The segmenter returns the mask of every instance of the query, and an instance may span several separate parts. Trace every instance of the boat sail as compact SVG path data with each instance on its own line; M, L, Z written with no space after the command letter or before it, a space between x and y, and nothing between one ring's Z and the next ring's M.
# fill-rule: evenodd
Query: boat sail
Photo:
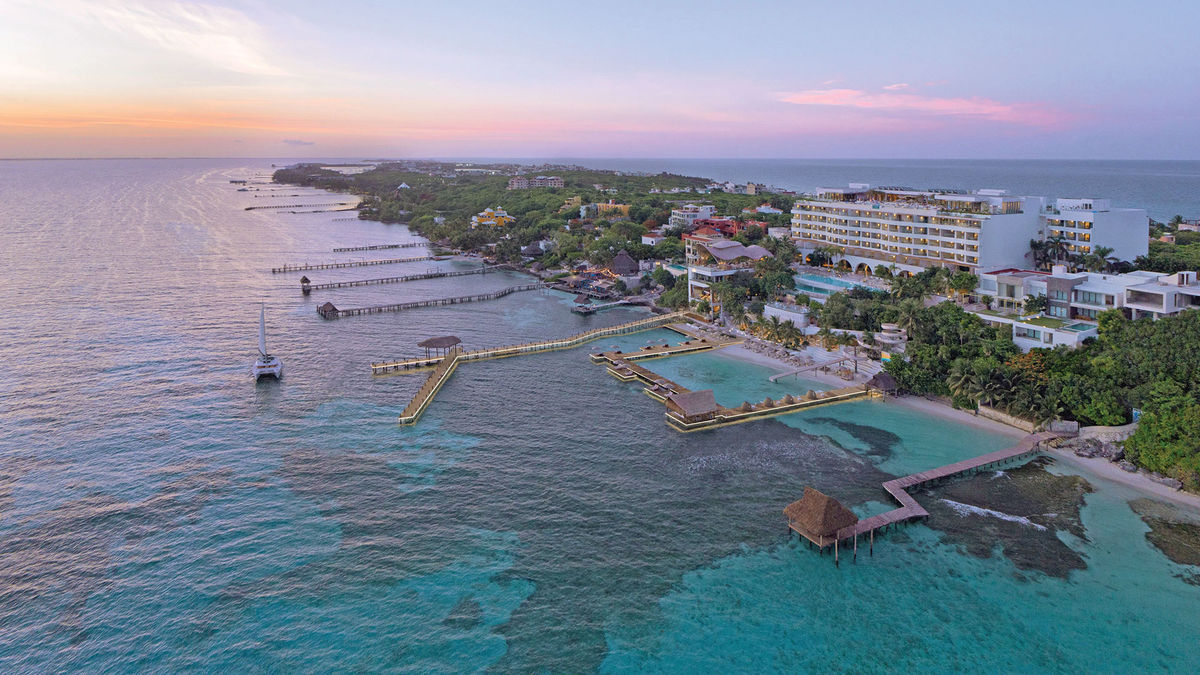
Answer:
M271 355L267 352L266 345L265 322L265 302L260 305L260 322L258 336L258 344L259 356L256 360L251 372L256 381L265 377L282 378L282 363L279 358Z

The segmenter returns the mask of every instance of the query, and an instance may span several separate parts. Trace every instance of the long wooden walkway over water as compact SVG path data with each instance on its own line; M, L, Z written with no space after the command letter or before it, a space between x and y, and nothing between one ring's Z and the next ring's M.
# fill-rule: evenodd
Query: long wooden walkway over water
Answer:
M398 283L429 279L483 274L496 270L496 266L486 266L467 270L445 271L433 271L417 274L380 278L302 285L302 290L306 292L316 290L323 290L371 285Z
M277 209L296 208L321 208L339 206L350 206L355 205L359 202L335 202L333 203L309 204L281 204L250 206L244 208L247 210Z
M842 528L833 536L816 541L793 522L789 522L789 529L800 534L822 548L834 546L836 563L839 543L853 539L853 551L856 556L858 535L867 535L873 552L874 532L906 521L927 517L930 513L909 494L907 490L919 489L954 478L1012 463L1021 462L1041 452L1040 443L1062 435L1055 432L1040 432L1028 435L1012 447L925 471L883 482L882 487L901 506L890 511L860 520L856 524Z
M473 361L507 357L522 354L554 350L574 347L604 337L645 331L678 321L684 316L679 312L654 316L608 327L596 329L564 338L468 351L464 351L458 358L462 361ZM439 356L378 362L371 364L372 373L377 374L426 368L436 365L443 358Z
M332 263L303 264L295 265L286 264L280 267L270 269L273 274L304 271L336 269L367 266L397 264L435 260L434 256L426 256L405 258L374 260L351 261Z
M557 340L470 351L455 348L448 355L430 358L378 363L372 363L372 373L377 374L420 367L436 366L397 420L402 424L415 424L459 363L466 361L475 361L569 348L602 337L648 330L681 319L681 312L653 317L611 327L599 329Z
M425 307L458 304L495 299L517 292L543 288L543 283L537 283L515 286L489 293L397 303L392 304L344 309L332 309L326 310L318 308L318 312L324 319L332 319L366 314L401 311Z
M333 248L332 252L348 252L393 249L422 247L432 245L427 242L405 242L407 243L385 244L370 245L362 246Z
M463 352L460 348L455 348L442 358L439 364L429 376L398 418L400 424L414 424L455 369Z

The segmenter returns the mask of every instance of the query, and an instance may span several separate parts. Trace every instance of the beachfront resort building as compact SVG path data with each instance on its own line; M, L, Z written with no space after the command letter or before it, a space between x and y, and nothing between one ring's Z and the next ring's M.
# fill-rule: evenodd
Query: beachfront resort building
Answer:
M768 250L758 245L745 246L739 242L718 236L692 233L683 235L688 274L688 299L692 302L706 299L717 311L711 292L711 284L740 275L752 275L755 262L772 255Z
M712 205L703 205L687 204L679 208L672 210L668 223L670 227L674 228L691 229L696 220L712 218L715 215L716 207Z
M1122 274L1108 274L1088 272L1069 272L1061 265L1048 272L1011 268L979 273L980 282L972 299L978 302L991 298L991 307L970 310L986 322L996 325L1012 325L1014 343L1026 351L1032 348L1065 345L1073 348L1097 334L1096 319L1100 313L1112 309L1120 310L1128 318L1161 318L1189 309L1200 308L1200 283L1195 272L1165 273L1138 271ZM1025 312L1026 301L1040 296L1046 297L1046 310L1037 312Z
M1098 246L1113 248L1112 256L1122 260L1132 260L1147 254L1149 218L1144 209L1112 208L1109 200L1090 198L1060 198L1043 214L1045 239L1060 237L1066 240L1070 253L1085 255L1090 253Z
M967 270L991 267L1017 266L1025 262L1030 240L1040 238L1040 214L1043 198L1010 196L1004 190L982 190L974 192L927 191L902 188L872 188L866 184L852 184L846 188L818 188L814 195L798 198L792 212L792 235L805 256L819 248L840 250L834 264L867 274L880 264L893 268L900 273L916 273L930 266Z
M971 192L880 187L854 182L845 188L819 188L811 195L798 198L792 211L792 234L805 256L820 248L836 251L834 264L866 274L881 264L899 273L915 273L932 266L968 271L1028 265L1031 257L1029 241L1061 236L1072 253L1089 254L1098 246L1112 247L1116 256L1127 261L1147 252L1148 215L1141 209L1112 209L1106 199L1059 199L1051 208L1044 197L1014 196L1004 190L984 189Z
M475 229L479 227L502 227L515 221L515 217L510 216L505 210L498 207L494 209L489 207L475 216L471 218L470 228Z
M552 188L560 188L564 187L564 182L562 178L557 176L543 176L539 175L531 178L526 176L514 176L509 179L507 189L510 190L518 190L543 187Z

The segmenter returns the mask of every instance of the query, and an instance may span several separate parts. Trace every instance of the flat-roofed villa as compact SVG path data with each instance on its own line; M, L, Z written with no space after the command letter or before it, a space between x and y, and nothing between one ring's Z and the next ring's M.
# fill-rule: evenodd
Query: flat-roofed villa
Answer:
M1127 318L1162 318L1192 308L1200 308L1200 288L1195 271L1170 274L1139 270L1122 274L1111 274L1088 272L1067 272L1065 266L1055 266L1051 273L1011 268L979 273L980 282L973 295L973 300L979 301L985 296L993 297L993 309L969 309L989 324L1012 326L1014 343L1026 351L1035 347L1078 346L1086 339L1097 335L1096 319L1101 312L1113 309L1121 310ZM1040 296L1046 297L1047 309L1043 312L1028 314L1023 310L1026 300Z

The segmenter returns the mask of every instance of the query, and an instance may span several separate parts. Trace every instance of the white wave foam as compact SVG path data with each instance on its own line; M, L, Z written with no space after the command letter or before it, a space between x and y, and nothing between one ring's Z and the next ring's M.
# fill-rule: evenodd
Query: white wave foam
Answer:
M985 515L1011 522L1015 522L1030 526L1042 531L1047 530L1045 526L1032 522L1027 518L989 509L961 503L946 499L941 500L947 504L959 515Z

